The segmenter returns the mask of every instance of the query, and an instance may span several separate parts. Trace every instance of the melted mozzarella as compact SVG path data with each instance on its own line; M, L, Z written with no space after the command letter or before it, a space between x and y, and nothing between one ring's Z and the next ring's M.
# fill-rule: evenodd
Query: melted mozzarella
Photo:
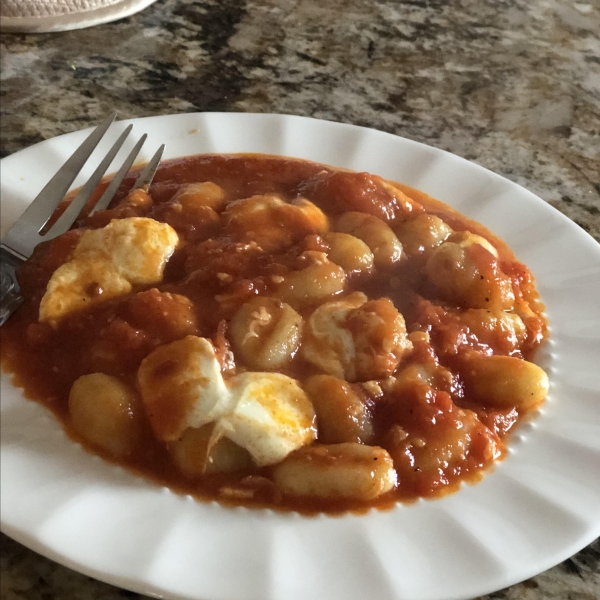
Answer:
M296 380L280 374L266 373L243 373L224 382L212 343L203 338L190 336L159 347L144 359L138 373L139 386L151 424L157 436L166 441L176 441L187 428L196 428L214 421L221 434L247 450L259 466L273 464L280 461L292 451L314 440L316 435L312 405Z
M235 402L223 380L219 363L216 357L213 345L207 339L194 336L187 337L159 347L149 354L142 362L138 371L138 382L147 413L154 431L159 438L166 441L176 441L187 428L196 428L215 420L232 410Z
M328 217L313 203L305 199L299 199L289 203L274 194L254 196L233 202L229 205L224 213L229 233L245 241L254 241L266 252L278 251L302 239L309 234L326 232L329 228Z
M46 291L41 301L39 313L39 321L54 323L67 314L84 308L102 300L125 294L131 291L132 287L128 280L118 271L111 268L105 262L74 258L57 269L53 274L47 285Z
M345 326L348 315L355 309L361 306L367 301L367 297L359 291L341 300L325 303L315 310L308 322L307 334L304 340L301 350L305 359L319 367L326 373L333 375L341 379L345 378L349 371L350 379L354 379L355 374L353 368L356 353L354 340L352 332Z
M291 452L315 440L314 410L305 393L295 380L281 374L269 373L245 373L231 379L230 391L237 398L235 409L220 421L224 435L249 452L258 466L273 464L281 461Z
M65 315L109 298L127 293L132 290L132 285L157 283L162 279L164 269L178 242L178 235L169 225L147 218L134 217L114 220L104 228L86 231L79 241L70 259L53 273L41 302L39 317L40 321L55 322Z
M326 373L351 382L383 378L392 376L404 354L412 349L412 345L407 336L404 319L389 299L385 298L369 301L363 293L356 292L341 300L325 303L315 310L308 320L304 332L304 338L301 350L303 357Z
M474 244L479 244L491 253L496 258L500 257L498 251L488 240L481 236L468 231L462 231L452 234L448 239L448 241L456 243L462 248L466 248Z

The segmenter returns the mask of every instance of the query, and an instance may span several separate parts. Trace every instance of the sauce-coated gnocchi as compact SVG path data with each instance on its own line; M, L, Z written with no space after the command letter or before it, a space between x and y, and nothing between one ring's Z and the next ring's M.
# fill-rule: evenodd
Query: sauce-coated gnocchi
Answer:
M75 230L39 247L18 273L26 303L3 328L2 359L29 395L52 409L72 435L92 451L143 473L156 482L199 499L309 513L355 511L444 494L477 477L505 452L510 428L544 401L549 388L548 375L532 361L547 332L543 309L529 271L487 230L420 192L367 173L353 173L299 160L256 155L220 156L216 154L163 163L150 189L130 191L134 176L127 177L112 206L83 219ZM128 232L144 228L137 238Z

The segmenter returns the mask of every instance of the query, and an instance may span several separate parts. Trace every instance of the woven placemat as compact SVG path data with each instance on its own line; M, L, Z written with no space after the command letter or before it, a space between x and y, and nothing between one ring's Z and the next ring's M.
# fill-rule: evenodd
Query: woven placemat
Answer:
M156 0L1 0L0 5L0 27L3 31L22 32L41 32L60 31L88 27L126 17L145 8Z

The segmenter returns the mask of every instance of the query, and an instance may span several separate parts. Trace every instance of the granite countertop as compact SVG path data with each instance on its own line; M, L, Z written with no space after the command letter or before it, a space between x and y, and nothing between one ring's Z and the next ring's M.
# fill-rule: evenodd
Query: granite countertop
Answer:
M117 22L72 32L34 35L4 34L2 40L2 100L1 155L5 156L44 139L95 124L115 108L124 118L194 111L238 111L290 113L347 122L385 130L450 151L489 168L537 193L600 241L600 0L505 0L494 2L465 0L159 0L140 14ZM142 597L104 584L61 567L2 535L0 594L2 600L101 600ZM600 600L600 540L560 565L532 579L484 598L540 600Z

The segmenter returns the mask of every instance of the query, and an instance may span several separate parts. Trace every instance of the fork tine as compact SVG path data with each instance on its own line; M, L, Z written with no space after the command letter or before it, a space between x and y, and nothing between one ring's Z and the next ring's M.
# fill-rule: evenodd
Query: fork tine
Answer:
M142 172L138 178L132 189L144 189L150 186L159 164L166 145L162 144Z
M75 178L118 114L115 112L105 119L86 139L64 164L28 207L6 236L5 243L12 246L13 238L17 247L21 245L18 241L30 236L32 230L39 232L49 219L56 207L64 197ZM28 251L31 252L33 245Z
M133 125L129 125L119 137L105 157L98 166L92 175L66 209L52 226L41 238L46 241L66 232L77 218L99 183L110 165L131 131Z
M144 134L137 143L111 181L109 185L101 197L88 214L89 217L96 212L107 208L123 180L131 167L144 143L147 138L147 134Z

